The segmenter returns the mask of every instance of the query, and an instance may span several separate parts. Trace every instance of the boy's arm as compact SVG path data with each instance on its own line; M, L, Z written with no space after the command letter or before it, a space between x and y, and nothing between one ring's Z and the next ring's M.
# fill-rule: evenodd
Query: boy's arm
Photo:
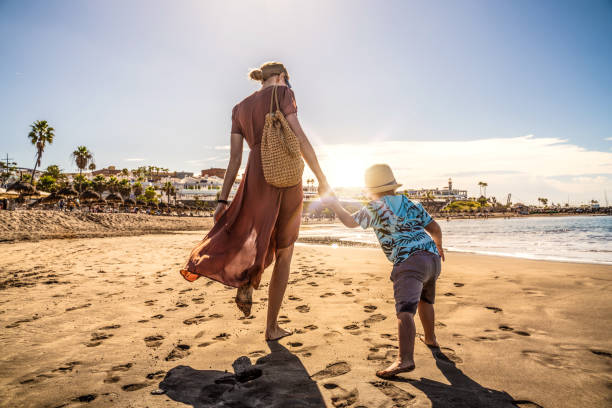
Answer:
M341 221L346 227L353 228L360 226L353 218L350 213L343 208L340 204L336 197L327 197L322 199L323 204L329 207L334 211Z
M438 223L433 219L426 227L425 225L425 230L429 233L437 247L439 254L443 262L445 260L444 253L442 245L442 232L440 227Z

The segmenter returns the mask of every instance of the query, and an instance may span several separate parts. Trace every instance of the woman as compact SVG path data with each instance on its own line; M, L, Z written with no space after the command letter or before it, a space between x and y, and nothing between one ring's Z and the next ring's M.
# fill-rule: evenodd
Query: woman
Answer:
M286 188L276 188L265 181L262 167L260 146L265 116L269 112L274 87L276 87L280 108L300 143L302 156L318 179L320 193L327 191L329 187L320 167L315 153L300 125L297 116L297 107L294 95L290 88L288 72L282 63L268 62L249 73L250 78L261 83L261 88L234 107L232 113L231 146L230 158L214 217L215 225L200 244L193 250L187 263L180 273L191 282L202 275L237 288L236 303L246 316L250 315L252 288L258 288L263 270L276 259L269 286L268 307L265 335L266 340L277 340L292 333L278 327L277 319L288 280L294 244L298 237L302 210L302 183ZM245 138L250 150L249 158L244 175L232 204L228 205L227 199L234 183L242 160L243 142Z

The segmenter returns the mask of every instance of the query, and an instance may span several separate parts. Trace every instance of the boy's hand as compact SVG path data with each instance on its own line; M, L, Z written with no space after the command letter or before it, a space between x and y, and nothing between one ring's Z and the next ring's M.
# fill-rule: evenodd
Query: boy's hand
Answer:
M336 196L331 193L331 194L324 196L320 198L321 201L324 206L331 206L339 202Z
M445 260L445 257L443 248L440 246L436 245L438 251L441 259L444 263Z

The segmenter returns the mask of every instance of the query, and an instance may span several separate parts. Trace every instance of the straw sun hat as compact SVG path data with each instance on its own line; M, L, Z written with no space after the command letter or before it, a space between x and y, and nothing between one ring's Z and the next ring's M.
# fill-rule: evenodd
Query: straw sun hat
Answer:
M375 164L365 170L365 186L369 192L374 193L388 191L396 189L402 185L397 183L392 171L390 167L386 164Z

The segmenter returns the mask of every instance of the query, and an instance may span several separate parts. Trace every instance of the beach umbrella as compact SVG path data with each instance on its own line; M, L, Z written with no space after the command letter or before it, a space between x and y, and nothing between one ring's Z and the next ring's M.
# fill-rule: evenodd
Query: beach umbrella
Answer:
M138 203L133 199L129 198L125 200L124 201L124 205L129 206L134 206Z
M111 193L106 197L106 201L112 203L123 203L123 198L119 195L115 193Z
M61 198L56 192L52 193L46 197L45 197L40 200L43 204L53 204L58 202Z
M13 183L7 187L6 192L16 192L20 194L20 196L24 196L33 195L35 194L36 190L32 184L20 180Z
M80 195L80 199L84 201L91 202L95 201L100 199L100 194L92 190L88 189L87 190L86 190Z
M70 186L68 186L61 189L56 194L65 198L77 197L78 196L78 192L73 188Z

